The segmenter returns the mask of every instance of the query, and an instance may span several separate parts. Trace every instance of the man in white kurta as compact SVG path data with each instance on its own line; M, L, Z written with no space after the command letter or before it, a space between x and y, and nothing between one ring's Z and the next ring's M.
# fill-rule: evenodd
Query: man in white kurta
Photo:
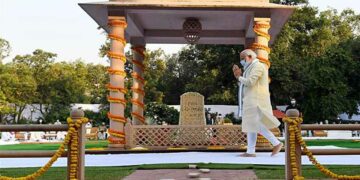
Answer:
M268 69L265 64L261 63L256 57L256 53L250 49L246 49L240 53L241 64L244 66L244 72L236 65L233 66L234 75L238 81L239 87L239 115L242 119L242 131L247 133L247 152L240 155L244 157L256 157L255 150L257 135L259 133L269 140L273 147L272 156L278 153L281 149L283 145L274 135L269 129L271 129L279 126L280 122L273 116L269 90Z

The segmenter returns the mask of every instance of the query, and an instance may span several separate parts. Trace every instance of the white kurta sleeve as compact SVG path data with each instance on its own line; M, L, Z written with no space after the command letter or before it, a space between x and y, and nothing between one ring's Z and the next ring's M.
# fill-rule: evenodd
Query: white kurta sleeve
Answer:
M264 69L262 65L262 63L261 65L260 63L256 65L250 72L248 77L244 78L245 77L240 76L238 80L246 86L250 87L255 85L255 84L262 75L264 73Z

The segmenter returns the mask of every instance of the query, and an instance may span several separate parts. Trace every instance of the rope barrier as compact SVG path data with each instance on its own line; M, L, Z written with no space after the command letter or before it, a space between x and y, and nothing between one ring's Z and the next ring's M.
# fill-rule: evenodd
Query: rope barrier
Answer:
M56 152L46 164L35 172L29 175L23 177L13 178L15 177L0 176L0 180L34 180L44 174L53 164L65 151L65 146L68 146L69 151L70 155L70 179L72 180L76 179L76 175L78 164L78 148L77 150L78 144L78 137L77 133L79 128L80 128L81 124L89 122L87 118L82 118L78 120L74 123L74 121L70 118L68 118L67 121L69 125L69 128L66 136L63 143L59 147Z
M289 127L290 153L291 169L295 180L302 180L305 178L301 176L300 177L298 170L296 159L295 148L295 144L296 142L300 144L303 149L303 152L307 155L309 159L315 167L319 169L322 173L328 177L330 177L336 179L352 180L356 179L358 180L360 179L360 175L348 176L350 175L340 175L335 173L328 169L324 166L319 163L313 155L311 151L308 149L306 144L302 137L300 129L299 130L298 125L302 123L302 118L292 118L287 117L283 118L283 122L289 123Z

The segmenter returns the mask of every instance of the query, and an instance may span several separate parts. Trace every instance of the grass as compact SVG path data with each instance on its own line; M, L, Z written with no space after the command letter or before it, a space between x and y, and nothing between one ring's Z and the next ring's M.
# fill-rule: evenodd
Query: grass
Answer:
M4 145L0 145L0 151L3 150L55 150L59 148L60 143L53 143L51 144L24 144ZM325 146L330 145L347 148L360 148L360 142L356 142L351 140L309 140L305 143L309 146ZM106 148L108 144L107 141L101 140L103 141L87 141L86 143L86 147L87 149L94 148Z
M339 147L350 148L360 148L360 142L358 142L351 140L309 140L305 143L309 146L324 146L331 145Z
M142 165L136 166L114 167L86 167L85 172L86 178L87 180L108 179L122 179L138 169L183 169L188 167L188 164L158 164L154 165ZM201 163L197 164L199 168L222 169L249 169L254 170L259 179L285 179L284 166L276 166L233 164L206 164ZM60 143L56 143L52 144L27 144L5 145L0 145L0 150L55 150L59 148ZM355 142L351 140L309 140L305 142L310 146L322 146L331 145L348 148L360 148L360 142ZM0 170L0 175L6 176L19 177L34 173L38 168L5 168ZM43 180L49 179L58 180L66 179L66 167L53 167L41 177L38 179ZM332 165L327 167L336 173L350 175L358 175L360 171L360 166L338 166ZM313 166L302 166L302 171L307 180L309 178L316 179L327 178ZM86 141L86 148L107 148L107 141Z
M148 170L155 169L183 169L188 168L188 164L158 164L154 165L142 165L136 166L114 167L85 167L85 180L96 180L100 179L104 180L111 179L121 179L127 176L133 172L138 169L144 169ZM200 168L219 169L232 169L236 170L243 169L247 169L254 170L259 179L285 179L284 166L273 166L255 165L233 164L214 164L210 163L208 164L200 163L196 165ZM66 167L55 167L51 169L38 179L43 180L49 179L56 180L61 180L66 179ZM7 176L18 177L30 174L39 168L7 168L5 169L0 169L0 175ZM332 165L327 167L336 173L350 175L355 175L359 174L360 170L360 166L338 166ZM302 172L306 179L312 178L313 179L321 179L326 177L319 172L314 166L302 166Z
M57 150L60 145L60 143L54 143L48 144L50 143L45 143L43 144L22 144L4 145L0 145L0 150ZM87 149L92 148L107 148L108 142L103 140L104 141L87 141L85 146Z

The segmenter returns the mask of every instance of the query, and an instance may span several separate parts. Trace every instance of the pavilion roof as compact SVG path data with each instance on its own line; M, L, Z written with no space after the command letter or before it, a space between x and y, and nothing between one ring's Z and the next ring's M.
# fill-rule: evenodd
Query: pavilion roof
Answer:
M296 7L271 3L265 0L168 0L114 0L110 1L89 3L80 3L81 8L89 14L97 23L100 27L109 33L108 20L108 16L115 16L120 15L126 17L128 24L126 31L126 38L128 42L134 42L138 39L142 39L145 43L162 43L185 44L187 43L183 37L182 24L187 17L194 17L199 19L202 25L201 37L198 44L245 44L246 39L250 39L255 37L252 27L254 22L254 17L266 17L271 18L271 26L269 33L271 36L270 45L274 40Z

